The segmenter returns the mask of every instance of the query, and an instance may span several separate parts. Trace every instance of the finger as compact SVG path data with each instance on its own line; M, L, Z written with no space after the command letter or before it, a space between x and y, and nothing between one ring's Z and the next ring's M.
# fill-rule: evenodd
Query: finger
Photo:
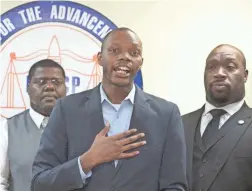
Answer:
M104 136L109 132L110 126L109 122L107 122L104 128L99 132L98 136Z
M134 142L139 139L144 137L146 135L143 133L139 133L139 134L132 136L129 137L121 140L119 141L118 142L122 145L126 145Z
M119 140L128 136L136 132L138 130L136 129L131 129L126 131L122 133L119 133L119 134L109 137L114 140Z
M119 157L119 159L130 158L137 156L140 152L138 151L133 151L135 152L125 153L121 153Z
M131 150L137 148L146 144L146 141L142 141L140 142L134 143L123 146L122 149L123 153L125 151Z

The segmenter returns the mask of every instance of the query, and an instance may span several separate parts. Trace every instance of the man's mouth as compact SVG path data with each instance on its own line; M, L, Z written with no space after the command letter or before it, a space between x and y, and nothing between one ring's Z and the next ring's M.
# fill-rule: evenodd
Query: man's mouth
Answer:
M214 90L220 91L224 90L228 88L228 84L224 82L215 82L211 84L211 85Z
M122 66L114 68L114 70L117 76L120 77L128 77L130 73L130 69L127 67Z
M55 101L57 98L54 96L49 95L47 96L43 96L43 99L46 101Z

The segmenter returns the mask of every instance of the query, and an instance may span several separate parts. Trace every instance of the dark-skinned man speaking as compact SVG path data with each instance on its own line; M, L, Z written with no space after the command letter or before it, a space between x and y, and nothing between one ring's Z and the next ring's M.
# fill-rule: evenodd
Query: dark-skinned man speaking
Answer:
M33 178L31 191L66 191L71 190L88 191L187 191L186 175L185 142L182 121L178 107L174 104L144 92L134 84L134 79L143 62L142 53L142 43L138 36L131 30L127 28L118 28L108 34L104 39L101 50L98 56L98 62L103 68L103 82L93 89L67 97L59 101L53 111L46 129L42 137L41 144L33 166Z
M206 103L202 108L198 110L183 116L187 146L187 162L189 182L193 191L252 191L252 183L251 179L252 173L252 149L251 145L252 139L252 110L246 104L244 100L245 92L245 83L248 77L248 72L246 69L246 60L244 54L237 48L230 45L224 44L218 46L211 51L206 60L205 73L204 77L206 96Z

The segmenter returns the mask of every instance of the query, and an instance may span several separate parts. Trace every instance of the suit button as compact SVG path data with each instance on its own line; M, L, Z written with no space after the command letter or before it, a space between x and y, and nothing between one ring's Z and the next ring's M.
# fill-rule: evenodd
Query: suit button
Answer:
M111 191L115 191L115 188L113 187L112 186Z
M206 163L207 161L208 160L204 158L202 161L204 162L202 163Z
M200 173L199 177L200 175L200 178L202 178L204 177L204 174Z

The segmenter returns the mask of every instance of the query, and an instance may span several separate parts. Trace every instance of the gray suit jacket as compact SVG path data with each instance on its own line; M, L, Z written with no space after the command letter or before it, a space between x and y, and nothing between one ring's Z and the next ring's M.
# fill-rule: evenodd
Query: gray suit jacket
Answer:
M88 150L92 144L96 135L104 128L104 124L100 99L99 85L96 88L80 93L66 97L58 101L51 115L48 125L43 134L41 140L41 144L33 166L33 177L31 191L66 191L70 190L89 191L107 191L111 190L128 191L157 191L161 190L178 191L182 191L187 190L186 175L186 157L184 133L181 119L179 111L176 105L161 99L145 93L140 89L136 87L135 101L130 126L130 128L136 128L140 132L144 132L147 144L139 149L140 155L130 159L120 160L116 168L109 163L101 164L92 170L92 175L83 185L78 166L77 158Z
M201 172L205 175L202 177L192 177L193 149L197 124L200 123L201 116L204 110L204 107L198 110L183 116L187 148L187 169L190 188L192 183L192 179L199 181L203 181L202 191L252 191L252 145L252 110L245 103L242 108L235 114L222 126L218 135L214 138L212 142L205 150L205 159L208 162L202 163ZM239 123L241 119L244 123L243 124ZM210 154L214 152L214 156Z

